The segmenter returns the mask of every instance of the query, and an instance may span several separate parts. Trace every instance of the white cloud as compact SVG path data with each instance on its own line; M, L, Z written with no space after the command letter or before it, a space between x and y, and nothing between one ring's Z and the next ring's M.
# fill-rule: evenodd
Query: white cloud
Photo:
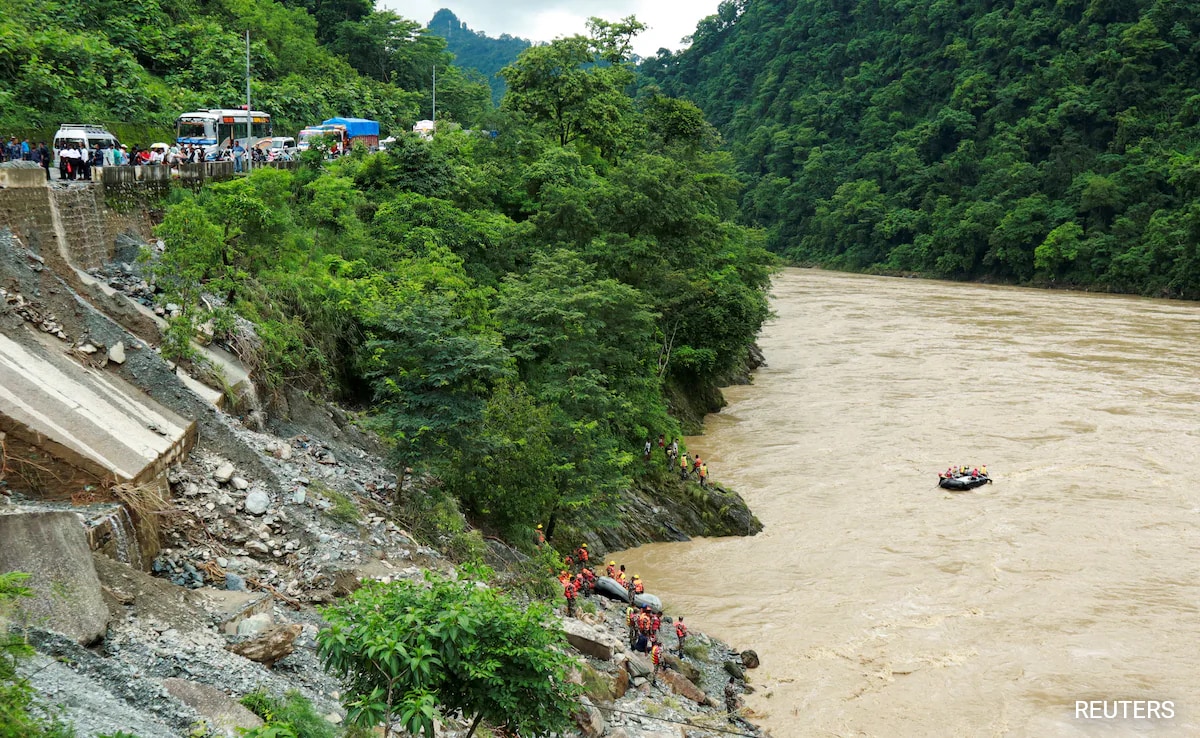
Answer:
M586 18L595 16L610 20L617 20L632 14L651 27L636 39L634 45L635 52L643 56L652 56L661 46L675 50L681 48L681 38L692 34L699 19L716 12L720 0L507 0L380 0L379 7L390 9L408 18L427 24L438 8L447 7L472 29L496 36L504 33L537 41L549 41L556 37L585 32Z

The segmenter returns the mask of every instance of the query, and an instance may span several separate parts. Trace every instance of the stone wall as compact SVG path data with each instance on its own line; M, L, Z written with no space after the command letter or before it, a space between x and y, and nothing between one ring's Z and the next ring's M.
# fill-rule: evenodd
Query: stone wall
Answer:
M115 240L123 233L135 233L144 240L151 240L160 212L160 204L174 184L197 189L206 183L235 177L232 162L206 162L176 167L152 166L105 167L93 170L93 185L48 186L41 169L0 169L0 227L6 227L35 253L51 259L59 256L72 266L86 271L115 259ZM256 165L295 170L299 162L272 162Z

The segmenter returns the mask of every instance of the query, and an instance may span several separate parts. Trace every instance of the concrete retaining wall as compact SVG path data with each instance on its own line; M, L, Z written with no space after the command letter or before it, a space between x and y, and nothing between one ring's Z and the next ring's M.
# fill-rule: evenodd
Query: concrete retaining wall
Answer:
M40 168L18 168L0 167L0 187L11 188L43 187L47 182L44 170Z

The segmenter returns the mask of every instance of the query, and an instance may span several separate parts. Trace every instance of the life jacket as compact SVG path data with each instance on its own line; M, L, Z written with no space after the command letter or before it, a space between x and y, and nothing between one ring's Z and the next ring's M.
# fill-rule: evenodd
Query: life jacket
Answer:
M657 667L660 663L662 651L662 645L657 643L652 646L651 651L652 663Z
M587 549L581 548L576 551L576 555L578 559L581 563L588 563L589 557Z
M569 568L573 567L574 561L571 556L567 556L564 560L565 566Z
M693 463L693 469L698 470L701 466L703 462L700 457L696 457Z
M651 632L656 634L660 630L661 624L661 617L657 614L655 614L650 617L651 622L650 624Z
M536 532L536 536L537 544L540 545L545 544L546 541L544 533L540 528Z
M636 610L631 606L626 609L627 626L633 627L635 624Z
M706 464L702 464L699 473L702 478L706 478L708 472Z
M566 599L575 599L577 591L576 587L574 583L569 580L564 586L564 595Z
M591 587L595 581L596 578L592 570L585 568L582 573L583 578L589 587Z
M687 636L687 627L685 623L681 622L676 622L675 626L675 630L678 638L682 639Z
M616 569L614 565L609 565L606 569L606 575L610 578L615 578L616 573Z
M651 620L650 616L643 612L638 616L637 623L638 629L643 632L649 632L651 628Z
M639 580L635 580L633 585L635 594L644 594L644 586L639 578Z

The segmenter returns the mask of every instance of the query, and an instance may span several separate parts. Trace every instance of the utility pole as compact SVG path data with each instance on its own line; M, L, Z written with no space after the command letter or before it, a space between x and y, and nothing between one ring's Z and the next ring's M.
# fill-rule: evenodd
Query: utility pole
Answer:
M436 132L436 64L433 68L432 86L432 114L431 121L435 124L434 129Z
M252 166L252 157L250 153L250 149L252 145L252 119L250 65L250 32L247 28L245 35L246 50L246 142L244 155L246 164L246 171L249 172Z

